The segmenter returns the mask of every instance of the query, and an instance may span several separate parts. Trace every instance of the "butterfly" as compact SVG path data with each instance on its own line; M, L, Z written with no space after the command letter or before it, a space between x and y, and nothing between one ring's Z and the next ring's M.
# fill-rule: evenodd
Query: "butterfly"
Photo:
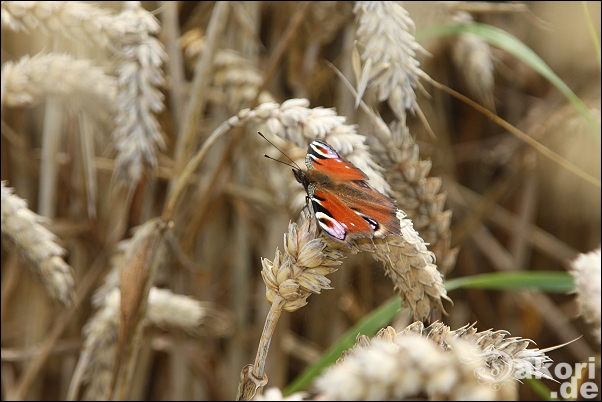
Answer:
M297 181L303 185L318 224L322 231L336 241L350 248L354 240L364 238L382 238L391 234L400 234L400 222L396 215L397 209L393 200L374 189L367 182L368 178L364 172L342 157L326 142L319 140L314 140L309 145L305 161L307 168L306 172L293 166L293 172Z

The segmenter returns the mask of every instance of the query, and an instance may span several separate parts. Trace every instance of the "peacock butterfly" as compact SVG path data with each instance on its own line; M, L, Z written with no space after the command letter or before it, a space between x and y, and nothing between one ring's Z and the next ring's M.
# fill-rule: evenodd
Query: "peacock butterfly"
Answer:
M293 172L297 181L304 186L319 226L329 236L336 241L350 248L353 240L363 238L382 238L388 235L400 233L400 222L396 215L397 210L393 200L374 189L367 183L368 177L358 168L342 157L328 143L318 140L313 140L309 145L305 161L307 168L306 172L298 168L293 168Z
M305 172L274 144L261 133L257 132L291 161L294 165L286 164L292 167L296 180L303 185L319 226L330 238L350 248L354 239L369 238L383 238L389 235L400 233L400 222L396 215L397 211L394 200L372 188L367 182L368 178L364 172L342 157L326 142L319 140L315 140L310 143L305 160L307 168Z

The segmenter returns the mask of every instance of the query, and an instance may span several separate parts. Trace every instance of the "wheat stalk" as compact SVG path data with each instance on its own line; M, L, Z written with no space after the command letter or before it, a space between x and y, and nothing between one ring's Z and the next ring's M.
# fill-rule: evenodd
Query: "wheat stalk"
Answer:
M313 293L319 294L322 289L331 289L329 280L326 275L335 272L345 256L343 252L331 247L328 241L321 235L314 218L303 212L301 216L302 223L300 227L293 223L289 224L288 234L284 235L284 254L277 249L273 261L263 258L261 275L266 285L266 297L271 306L259 344L255 364L246 366L242 371L237 400L251 400L257 393L261 394L263 387L267 382L267 377L264 373L264 368L272 336L279 318L282 311L294 312L307 304L307 298Z

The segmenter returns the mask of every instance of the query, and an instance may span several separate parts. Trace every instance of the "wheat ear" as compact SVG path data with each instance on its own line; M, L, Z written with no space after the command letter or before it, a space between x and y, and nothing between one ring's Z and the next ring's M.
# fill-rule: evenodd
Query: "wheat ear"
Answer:
M354 8L358 21L357 38L364 44L365 49L361 57L364 63L358 81L358 94L356 100L356 107L367 88L374 87L378 101L387 100L396 117L401 121L405 121L406 110L419 110L414 90L419 84L419 78L425 74L419 67L420 63L416 59L416 51L425 52L421 45L417 43L413 35L415 26L407 11L397 2L387 2L357 1Z
M579 307L579 314L582 315L586 322L591 324L592 333L599 345L601 341L601 260L602 256L600 247L592 252L580 254L570 263L571 270L570 273L574 278L576 287L575 291L577 295L576 300Z
M5 186L5 181L1 182L1 230L3 243L13 246L22 258L41 280L50 296L66 305L70 305L75 296L73 270L61 257L66 253L64 249L56 243L57 237L40 223L47 220L28 209L26 201L13 194L13 189Z
M507 336L508 332L489 330L478 332L474 325L468 325L453 331L441 322L436 322L425 328L423 323L418 321L397 333L393 327L384 328L372 339L360 334L354 347L343 353L337 364L319 378L315 384L321 393L318 397L342 400L381 400L407 398L424 393L432 398L458 400L474 399L485 400L499 400L516 398L515 380L528 376L549 378L541 370L550 359L544 353L557 347L544 350L526 348L532 341L525 339Z
M302 223L300 227L293 223L289 224L289 231L284 237L284 254L277 249L273 260L262 259L262 277L266 285L266 298L271 305L260 341L256 358L254 365L248 365L243 368L238 393L237 400L251 400L257 393L261 395L263 387L267 382L267 377L264 372L265 363L273 334L277 323L282 311L294 312L307 304L307 298L313 293L319 294L322 289L331 289L329 280L325 276L336 271L336 266L341 264L345 254L339 250L332 248L327 240L321 236L314 219L306 213L302 213L301 218Z
M236 51L228 49L217 49L213 60L210 91L211 101L217 104L224 104L232 111L237 111L250 104L255 98L263 80L261 75L248 60ZM204 48L205 40L201 30L197 28L187 31L180 39L180 43L187 61L188 66L193 69ZM260 96L261 102L272 101L272 96L265 91Z
M227 331L226 317L221 313L217 312L212 304L200 302L186 296L174 294L170 291L149 286L154 276L148 269L148 258L160 259L160 254L150 257L149 249L158 248L157 239L161 234L162 224L156 220L151 220L139 227L133 237L118 244L117 249L111 259L112 269L105 279L105 283L98 289L93 299L93 305L99 309L83 328L84 345L69 391L70 399L77 399L82 380L88 384L84 393L86 399L107 399L121 391L119 383L115 384L117 368L126 365L123 376L127 377L127 367L134 359L137 351L123 340L123 332L125 337L139 343L139 332L148 325L177 328L191 333L198 331L200 325L210 327L213 333ZM147 299L144 302L137 300L136 294ZM124 359L123 354L132 355L132 359ZM148 293L144 293L145 286L149 285Z
M462 33L453 38L451 42L452 49L452 59L455 65L461 73L469 91L476 100L491 111L495 111L494 94L495 81L492 50L487 42L475 34ZM452 21L458 23L469 24L473 23L473 17L468 13L459 11L452 17Z
M130 29L115 42L115 69L118 75L118 93L116 105L115 130L113 134L118 152L115 162L116 166L114 174L119 181L129 186L136 184L141 176L145 165L153 169L157 166L156 153L158 148L164 148L164 143L159 124L155 116L164 109L164 96L158 88L164 85L164 74L161 66L167 56L161 43L154 35L158 34L160 26L156 18L141 7L139 2L126 2L126 8L118 16Z
M143 9L138 1L126 2L124 10L116 15L111 15L108 11L89 4L78 2L3 2L1 10L2 14L2 25L14 30L40 29L45 33L59 34L74 40L90 40L102 47L107 47L115 53L114 69L118 76L117 83L117 95L111 99L113 107L105 109L115 112L115 129L113 133L118 154L115 163L114 177L121 183L131 186L137 183L146 165L153 169L157 166L156 155L157 149L164 146L159 124L155 115L163 110L163 96L158 88L164 84L164 76L161 66L167 56L162 45L154 36L159 33L160 26L154 15ZM114 85L103 86L105 80L97 80L86 75L85 79L77 78L72 81L80 85L89 82L98 87L108 89L110 94ZM94 74L97 69L90 69Z
M17 62L8 61L2 66L1 81L1 105L12 107L29 106L39 101L42 96L56 96L73 110L83 110L93 117L107 119L112 114L116 95L116 79L106 74L100 67L93 66L91 60L77 60L68 55L52 53L50 54L39 54L32 57L24 56Z

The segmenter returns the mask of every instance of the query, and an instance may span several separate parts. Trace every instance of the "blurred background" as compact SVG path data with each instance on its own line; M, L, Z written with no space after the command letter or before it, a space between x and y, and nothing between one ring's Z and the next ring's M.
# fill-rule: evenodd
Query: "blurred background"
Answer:
M47 218L44 224L67 251L65 261L73 268L76 294L81 302L74 311L53 300L13 249L2 244L2 399L19 389L21 399L65 399L85 340L82 330L96 310L91 296L102 285L123 240L132 237L132 229L161 214L175 176L216 128L241 110L269 101L280 103L293 98L307 98L311 107L333 108L379 149L369 117L354 105L355 97L327 63L333 63L355 87L353 60L357 26L352 2L230 2L221 24L207 35L216 2L141 2L140 21L157 18L157 27L147 31L164 45L163 61L157 69L139 62L140 72L131 79L154 84L162 91L147 98L143 88L128 101L124 91L129 43L123 39L120 57L110 42L121 34L101 31L93 38L86 24L100 23L125 9L121 2L94 3L98 17L82 7L75 20L60 11L39 12L35 5L19 14L2 3L2 180L38 214ZM277 247L281 249L288 222L298 220L300 209L292 200L300 188L289 169L263 158L263 153L278 156L255 132L269 130L265 125L246 124L219 138L201 164L175 214L169 257L159 268L153 285L206 303L213 312L198 331L152 326L146 327L130 394L131 399L233 399L243 365L253 362L268 308L261 273L261 257L272 259ZM415 93L422 114L408 113L406 123L423 159L433 163L429 176L439 178L452 217L449 231L442 234L438 262L445 256L445 279L502 271L566 271L569 261L600 246L600 188L535 150L470 105L423 81ZM409 2L402 4L414 22L416 39L425 49L415 54L423 73L480 104L594 178L600 181L600 136L556 87L517 57L474 36L427 34L430 28L455 22L484 23L517 37L550 67L600 123L600 60L593 37L600 39L600 2ZM396 293L380 265L365 253L348 257L338 271L330 276L332 289L310 297L308 306L280 318L267 360L268 385L283 388L320 357L348 329ZM443 302L448 315L433 315L454 329L475 321L480 331L491 328L534 340L540 349L583 338L548 355L556 362L579 363L601 354L599 341L578 313L573 295L510 290L459 289L448 293L454 304ZM56 60L29 74L41 83L28 93L31 101L10 100L3 92L26 87L7 72L24 58L41 54L90 61L74 72ZM120 165L125 125L146 124L156 118L156 137L147 141L157 160L143 156L141 164ZM183 130L189 99L202 89L191 141L178 149L177 135ZM389 124L396 117L388 105L369 92L363 100ZM294 159L304 158L307 148L280 141L284 151ZM120 79L115 88L103 87L95 71ZM518 386L519 400L539 399L528 385ZM392 324L400 330L412 321L404 310ZM202 71L196 61L208 48L214 54ZM146 103L148 115L127 114ZM199 86L192 86L196 71L204 74ZM429 239L415 221L414 226L431 245L439 239ZM599 363L595 381L600 387ZM546 381L552 391L559 385Z

